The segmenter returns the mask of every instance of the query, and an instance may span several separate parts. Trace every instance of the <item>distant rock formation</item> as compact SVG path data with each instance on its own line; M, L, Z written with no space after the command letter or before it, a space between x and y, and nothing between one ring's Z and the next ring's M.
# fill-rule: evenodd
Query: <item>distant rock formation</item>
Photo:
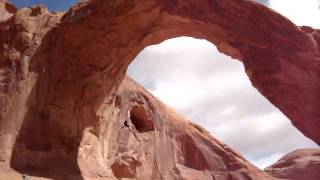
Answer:
M151 179L216 179L227 180L274 179L245 160L236 152L209 135L205 130L181 117L147 92L137 84L125 76L127 66L144 47L161 42L166 39L184 35L199 38L204 38L217 45L220 51L240 60L245 64L247 74L255 87L290 118L293 124L314 141L320 144L319 119L319 45L319 31L308 27L297 27L288 20L260 4L244 0L201 0L197 1L181 0L153 0L113 1L98 0L80 3L65 13L50 13L45 7L37 6L18 10L8 2L0 2L0 47L0 170L12 168L21 173L53 179L119 179L124 178Z
M275 178L291 180L319 180L320 178L320 148L316 149L303 149L292 152L288 154L283 157L277 162L270 166L265 169L266 172Z

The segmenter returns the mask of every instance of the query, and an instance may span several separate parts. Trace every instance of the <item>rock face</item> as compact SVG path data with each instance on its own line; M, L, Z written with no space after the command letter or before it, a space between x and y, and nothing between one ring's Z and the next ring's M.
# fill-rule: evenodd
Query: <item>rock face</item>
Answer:
M320 144L319 119L319 55L320 31L307 27L297 27L285 18L263 6L247 0L201 0L197 1L181 0L136 0L130 1L122 0L114 1L96 0L82 3L72 8L65 14L49 13L45 7L31 7L18 10L6 2L0 1L1 16L0 23L0 169L11 167L19 172L52 179L117 179L126 178L151 179L273 179L269 176L256 168L231 149L210 136L205 130L185 120L145 91L141 87L125 76L127 66L144 47L161 42L166 39L184 35L199 38L204 38L217 45L220 51L240 60L245 64L247 74L255 87L290 118L293 124L314 141Z
M265 169L266 172L275 178L293 180L300 180L304 179L309 180L319 180L320 178L320 149L301 149L303 150L298 150L290 153L286 155L277 162L274 164Z
M111 102L105 102L105 106L108 106L103 113L103 117L108 117L108 121L100 125L101 129L99 133L92 128L85 129L78 153L78 161L82 172L85 177L106 177L147 179L197 179L201 180L222 179L273 179L251 165L237 153L222 143L210 136L210 134L200 127L184 119L147 92L141 87L130 79L126 77ZM98 158L101 163L96 163ZM94 167L99 169L89 169Z
M29 96L38 78L38 74L35 70L37 65L41 66L41 62L34 59L34 55L38 50L43 38L60 20L62 14L50 14L45 7L39 7L25 8L18 11L17 12L14 6L6 2L0 2L0 13L5 15L1 16L0 25L0 110L0 161L8 163L10 159L16 138L28 110L30 102L28 102ZM31 65L31 61L35 62L32 66Z
M11 17L12 17L12 16L17 10L14 6L9 3L6 2L6 0L0 0L0 15L1 13L0 22L1 22L5 21Z

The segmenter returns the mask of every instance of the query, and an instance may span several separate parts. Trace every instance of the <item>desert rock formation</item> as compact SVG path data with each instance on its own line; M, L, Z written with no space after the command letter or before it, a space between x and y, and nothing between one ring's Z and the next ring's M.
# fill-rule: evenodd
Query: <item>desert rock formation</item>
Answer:
M265 169L266 172L274 177L281 179L296 180L319 180L320 178L320 149L302 149L290 153L286 155L277 162Z
M316 142L320 143L319 121L320 117L319 106L319 89L320 85L319 76L319 53L320 31L307 27L297 27L290 21L265 6L246 0L237 1L233 0L201 0L197 1L187 0L153 0L146 2L142 0L137 0L128 2L123 0L115 1L94 0L87 4L83 4L73 8L62 18L62 22L55 31L56 46L46 53L51 59L50 70L52 83L48 86L55 86L58 81L69 82L57 85L69 91L79 91L80 87L84 88L90 80L90 86L95 86L95 92L91 92L81 103L85 103L88 98L97 97L93 105L93 112L97 111L102 99L115 91L123 78L128 65L143 48L149 45L158 43L170 38L181 36L188 36L207 40L215 44L220 51L243 62L247 73L253 85L268 99L285 114L298 129Z
M93 0L79 4L65 13L51 13L44 7L37 6L18 10L6 2L0 1L0 11L3 15L0 19L0 168L13 168L19 172L41 177L57 179L114 179L119 178L158 179L272 179L272 177L256 168L227 146L210 136L206 131L182 118L125 76L127 66L144 47L178 36L188 36L206 39L218 46L220 51L240 60L244 63L248 76L257 89L291 119L292 123L315 142L320 143L319 120L319 56L320 31L307 27L298 27L277 13L259 4L245 0L201 0L197 1L181 0L153 0L115 1Z

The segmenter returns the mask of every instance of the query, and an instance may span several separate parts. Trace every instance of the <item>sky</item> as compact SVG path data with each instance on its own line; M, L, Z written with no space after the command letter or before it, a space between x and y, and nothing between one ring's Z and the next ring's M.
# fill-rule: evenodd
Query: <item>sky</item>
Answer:
M239 152L246 158L258 167L263 168L273 163L286 153L300 148L317 147L315 143L305 137L293 126L287 118L252 86L246 74L242 63L218 52L215 46L206 40L199 40L188 37L181 37L165 41L160 44L145 48L128 68L128 74L153 94L181 114L205 128L213 135ZM320 29L320 1L316 0L258 0L266 5L285 16L298 25L308 25ZM18 8L34 4L46 4L52 12L65 10L77 0L11 0Z
M10 0L12 3L16 5L16 7L20 8L33 5L40 5L38 4L46 5L50 11L66 11L69 7L77 2L77 0Z

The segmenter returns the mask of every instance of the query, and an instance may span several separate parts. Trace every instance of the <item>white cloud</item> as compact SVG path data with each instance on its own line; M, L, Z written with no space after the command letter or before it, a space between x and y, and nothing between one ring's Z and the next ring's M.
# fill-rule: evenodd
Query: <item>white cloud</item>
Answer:
M270 0L269 4L271 8L279 12L283 15L285 16L298 25L307 25L316 28L320 28L320 9L319 11L320 2L317 0Z
M148 47L140 53L134 62L130 66L128 71L129 75L146 87L150 91L164 102L177 110L181 114L207 128L212 134L242 153L246 158L250 160L259 167L264 167L269 164L274 158L299 148L308 147L316 147L316 145L308 139L303 136L300 132L293 127L288 119L256 90L252 86L244 70L243 64L224 55L218 52L215 46L207 41L184 37L168 40L158 45Z
M255 161L256 166L262 169L263 169L274 163L280 159L283 155L283 153L277 153L273 154L270 156L264 158L258 159L260 160Z

